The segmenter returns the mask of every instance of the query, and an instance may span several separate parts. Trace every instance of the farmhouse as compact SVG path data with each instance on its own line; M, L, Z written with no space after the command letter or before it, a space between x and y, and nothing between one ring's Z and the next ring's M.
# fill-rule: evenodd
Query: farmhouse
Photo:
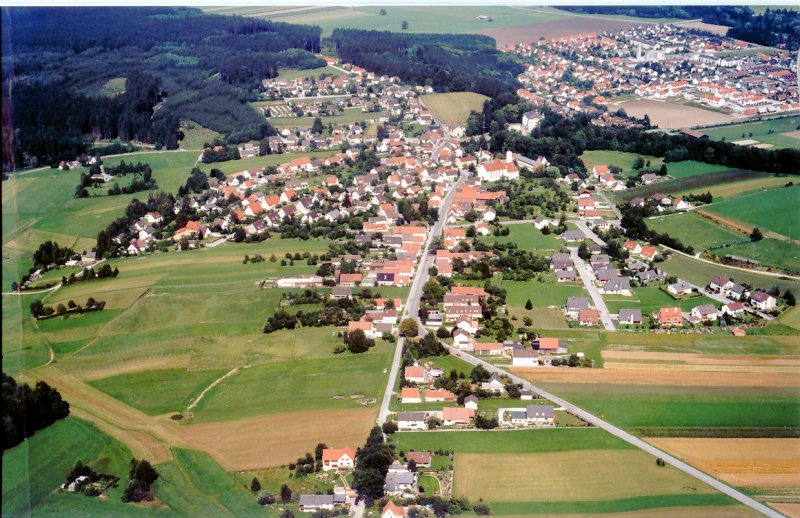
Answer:
M403 387L401 390L401 403L421 403L422 401L419 389L414 387Z
M490 343L475 343L473 348L475 355L502 355L503 351L502 344L495 342Z
M475 410L467 408L455 407L444 407L442 416L443 424L447 426L460 425L468 425L473 417L475 416Z
M405 430L423 429L426 427L427 413L423 411L416 411L414 412L398 412L397 417L398 429Z
M514 349L512 353L512 365L522 367L539 366L538 355L538 351L530 349Z
M421 366L407 366L404 370L404 376L407 381L414 383L426 383L425 368Z
M356 455L354 450L347 448L341 449L324 449L322 453L322 458L323 464L322 468L326 471L335 469L338 470L353 469Z
M499 394L503 394L506 392L505 387L505 381L496 374L492 374L488 381L482 383L480 388L490 393Z
M312 495L301 495L299 501L300 511L305 512L314 512L322 510L332 510L334 507L334 495L320 495L314 494Z

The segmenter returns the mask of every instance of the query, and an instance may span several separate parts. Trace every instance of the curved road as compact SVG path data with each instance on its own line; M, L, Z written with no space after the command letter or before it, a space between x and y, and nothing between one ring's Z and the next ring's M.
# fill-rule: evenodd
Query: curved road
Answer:
M443 200L439 210L438 218L429 234L420 258L406 303L401 316L401 321L409 317L414 318L418 325L420 336L424 336L427 332L421 322L418 313L422 288L429 277L428 270L432 263L434 256L430 247L434 240L442 234L450 206L457 188L466 180L466 176L462 174L451 188ZM385 423L389 412L389 405L393 395L401 362L404 338L400 337L397 342L389 377L377 420L378 424Z
M670 465L712 487L745 505L767 516L778 518L782 517L782 514L744 494L730 486L659 449L627 432L553 394L533 385L525 379L519 377L445 343L441 342L453 354L473 365L482 365L487 371L503 375L508 375L513 382L518 383L540 396L553 402L562 407L569 412L599 428L601 428L622 440L652 455L660 458Z

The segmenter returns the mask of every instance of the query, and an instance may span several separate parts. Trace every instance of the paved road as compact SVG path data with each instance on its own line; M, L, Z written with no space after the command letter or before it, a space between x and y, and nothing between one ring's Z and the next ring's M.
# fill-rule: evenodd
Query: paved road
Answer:
M466 176L461 175L444 198L440 207L438 219L429 234L422 253L400 321L409 317L416 319L419 329L420 336L424 336L427 332L419 318L418 314L422 289L429 276L428 269L433 263L434 258L433 251L429 249L434 240L442 233L455 192L460 185L466 180ZM394 390L402 357L402 350L405 339L400 337L397 342L387 385L382 402L377 422L381 424L385 422L388 416L390 403Z
M610 201L605 192L601 190L597 190L595 191L603 200L615 213L617 218L621 220L622 216L616 205Z
M609 311L602 297L594 283L591 275L588 271L588 268L584 262L578 255L578 249L575 247L569 247L570 255L581 278L594 304L598 311L601 322L606 330L616 330Z
M596 244L597 244L603 247L606 243L596 235L586 223L585 221L579 219L577 220L569 220L575 223L580 230L591 240Z
M662 459L670 465L712 487L751 508L767 516L779 518L783 515L716 479L621 429L553 394L533 385L526 380L503 370L496 366L442 342L451 352L472 365L482 365L487 371L503 375L508 375L513 382L518 383L540 396L553 402L587 422L606 431L632 445L654 456Z

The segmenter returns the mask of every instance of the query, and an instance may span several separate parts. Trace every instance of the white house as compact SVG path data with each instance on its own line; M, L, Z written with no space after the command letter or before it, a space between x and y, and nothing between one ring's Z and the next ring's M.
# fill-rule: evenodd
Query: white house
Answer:
M538 358L538 352L531 349L514 349L512 353L512 365L522 367L533 367L539 365Z
M347 448L341 449L323 449L322 456L323 465L322 468L326 471L335 469L338 470L353 469L356 455L354 450Z
M397 412L397 422L399 430L417 430L426 428L427 413L423 411L417 411L413 412Z

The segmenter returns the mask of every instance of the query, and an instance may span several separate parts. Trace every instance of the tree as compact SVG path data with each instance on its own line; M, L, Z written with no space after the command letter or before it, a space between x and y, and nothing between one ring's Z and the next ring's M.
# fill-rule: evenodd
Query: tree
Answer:
M282 502L286 502L290 501L292 496L292 492L290 488L285 483L281 485L280 492L280 497Z
M788 289L784 292L783 297L785 301L786 301L789 306L795 306L796 304L796 298L794 294L791 290Z
M385 442L381 429L376 426L371 431L363 447L359 450L353 475L353 486L357 491L359 495L371 499L376 499L383 496L384 480L389 467L394 460L394 452Z
M323 130L323 128L322 121L320 117L316 117L313 122L312 128L311 130L313 134L321 134Z
M344 338L346 344L349 351L355 354L359 354L367 351L376 344L374 340L367 337L363 330L357 329L349 333L345 333Z
M444 339L448 338L451 336L450 332L446 327L442 326L437 329L436 334L437 338Z
M436 417L429 417L427 421L427 429L432 430L442 425L442 420Z
M385 9L381 9L380 8L379 13L382 16L386 16L387 12L387 10Z
M528 310L532 310L533 308L532 302L531 299L528 299L525 304L525 309Z
M633 164L633 168L636 169L640 169L645 166L645 161L642 156L637 156L634 161Z
M578 248L578 254L580 258L584 260L588 260L589 259L591 255L585 242L582 242Z
M259 481L256 477L253 477L250 488L252 492L256 493L256 492L260 491L261 487L261 485Z
M407 318L400 323L399 330L400 334L403 336L412 338L417 336L419 331L417 322L411 318Z
M750 235L750 238L752 242L756 242L761 240L763 239L763 235L759 228L755 226Z
M388 421L384 423L383 422L382 429L383 433L387 435L393 434L393 433L397 432L398 428L398 426L396 422L392 421Z
M270 492L266 491L261 491L258 495L257 500L259 504L263 506L267 505L274 504L276 501L275 497Z
M412 472L416 472L417 470L417 465L416 463L413 459L408 461L407 466L408 470Z
M403 20L401 24L401 29L403 30L407 30L409 27L409 25L407 21Z

